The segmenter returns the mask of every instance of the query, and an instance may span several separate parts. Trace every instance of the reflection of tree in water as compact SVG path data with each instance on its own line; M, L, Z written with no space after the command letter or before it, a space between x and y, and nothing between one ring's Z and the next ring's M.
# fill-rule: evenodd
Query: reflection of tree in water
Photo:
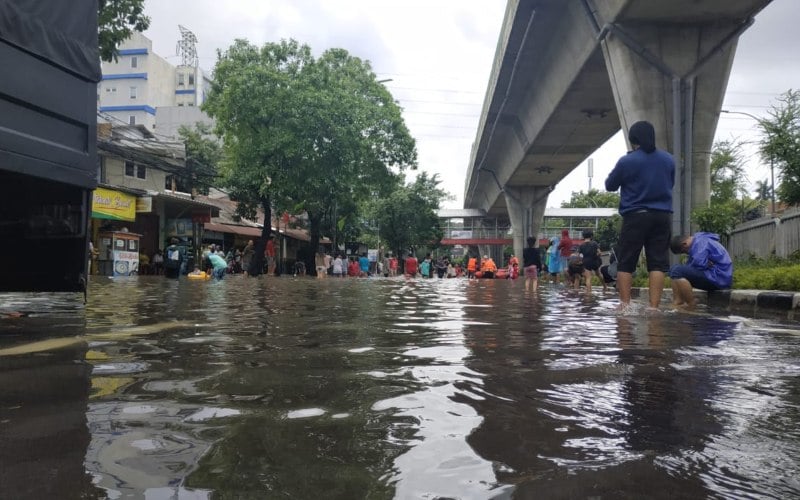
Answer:
M389 478L395 458L405 452L414 438L415 423L404 417L374 409L376 403L420 390L420 384L401 372L409 362L396 354L415 338L413 334L386 335L383 328L395 323L397 314L386 305L408 297L376 298L376 289L344 282L320 284L314 279L309 286L294 286L281 289L281 294L270 293L269 284L258 286L265 289L256 295L256 304L263 312L249 324L239 324L247 350L235 353L232 364L217 376L204 380L199 386L206 392L234 399L244 415L226 427L207 430L205 438L216 442L185 481L187 485L245 498L267 498L273 496L293 498L392 498L395 490ZM377 344L380 348L352 354L347 347ZM326 286L348 286L348 293L331 295ZM354 311L370 303L370 315L355 315ZM309 418L290 418L286 416L308 409ZM383 372L381 376L368 375L377 367Z

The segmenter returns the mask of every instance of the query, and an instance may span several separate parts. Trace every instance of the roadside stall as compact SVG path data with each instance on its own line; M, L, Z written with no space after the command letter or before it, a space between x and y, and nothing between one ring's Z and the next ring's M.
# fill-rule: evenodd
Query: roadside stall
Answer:
M99 274L107 276L130 276L137 275L139 271L139 252L140 234L121 231L111 231L99 233L99 249L98 262Z

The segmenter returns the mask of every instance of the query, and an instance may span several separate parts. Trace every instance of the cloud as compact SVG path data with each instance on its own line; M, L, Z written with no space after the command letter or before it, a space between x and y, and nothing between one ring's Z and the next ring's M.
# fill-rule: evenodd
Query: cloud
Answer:
M445 189L458 197L445 205L450 208L461 207L466 172L506 5L501 0L407 0L400 2L357 0L331 2L320 0L242 0L227 2L207 0L147 1L146 12L152 19L152 26L145 34L154 41L154 51L174 63L178 62L175 47L179 38L178 23L197 34L200 65L210 71L216 60L216 50L226 48L237 38L245 38L257 45L290 37L309 45L316 54L333 47L344 48L353 55L370 61L379 78L392 80L386 84L404 110L404 117L418 144L420 169L432 173L438 173ZM776 97L800 81L800 68L794 61L800 40L793 35L800 12L800 3L795 0L774 0L757 18L754 26L741 37L724 107L763 115ZM594 153L593 188L602 188L605 177L627 147L620 133ZM571 191L588 189L587 166L585 162L559 184L547 204L554 207L569 199ZM748 141L755 140L754 128L745 117L722 116L716 138L725 138L734 133ZM762 177L763 166L755 152L749 153L752 181Z

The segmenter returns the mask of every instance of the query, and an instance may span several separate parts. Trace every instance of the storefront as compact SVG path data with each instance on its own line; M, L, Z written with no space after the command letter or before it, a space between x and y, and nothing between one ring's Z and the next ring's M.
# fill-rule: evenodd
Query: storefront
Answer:
M139 235L139 240L136 245L139 256L138 273L147 275L151 270L149 265L157 251L165 249L169 244L169 240L174 237L187 249L187 254L194 258L199 250L199 243L202 239L203 225L218 213L218 208L180 195L168 193L156 193L128 188L101 186L95 192L92 205L91 237L95 250L103 247L100 234L129 233ZM92 272L97 275L100 270L99 261L105 257L112 258L97 253ZM103 271L114 268L104 264Z
M97 187L93 193L91 210L90 239L95 250L92 262L91 274L113 275L115 258L120 251L125 251L125 261L133 261L130 254L135 253L136 260L135 271L138 272L138 256L139 246L138 233L131 232L130 226L136 221L136 194L106 187ZM137 235L135 248L129 250L127 241L123 242L121 237L117 242L112 236L117 233L128 233ZM113 247L115 243L124 245L123 249Z

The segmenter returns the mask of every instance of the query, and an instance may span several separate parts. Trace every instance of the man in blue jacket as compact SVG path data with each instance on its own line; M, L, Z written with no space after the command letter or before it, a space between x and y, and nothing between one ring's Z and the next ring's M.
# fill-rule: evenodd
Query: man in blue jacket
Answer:
M645 249L649 279L649 302L651 308L658 308L665 280L665 273L669 271L669 244L671 235L672 193L675 177L675 165L673 157L668 152L655 148L655 128L648 121L638 121L630 127L628 138L633 150L618 160L616 165L605 181L606 190L610 192L620 189L620 200L619 211L623 219L619 240L617 286L620 297L620 308L623 312L631 302L632 275L636 268L642 248Z
M702 231L690 236L683 235L674 237L671 242L671 251L675 254L687 253L688 258L685 264L673 266L670 271L673 294L673 306L679 307L694 308L696 304L692 291L692 287L708 291L731 288L733 268L731 259L727 251L719 242L719 235Z

